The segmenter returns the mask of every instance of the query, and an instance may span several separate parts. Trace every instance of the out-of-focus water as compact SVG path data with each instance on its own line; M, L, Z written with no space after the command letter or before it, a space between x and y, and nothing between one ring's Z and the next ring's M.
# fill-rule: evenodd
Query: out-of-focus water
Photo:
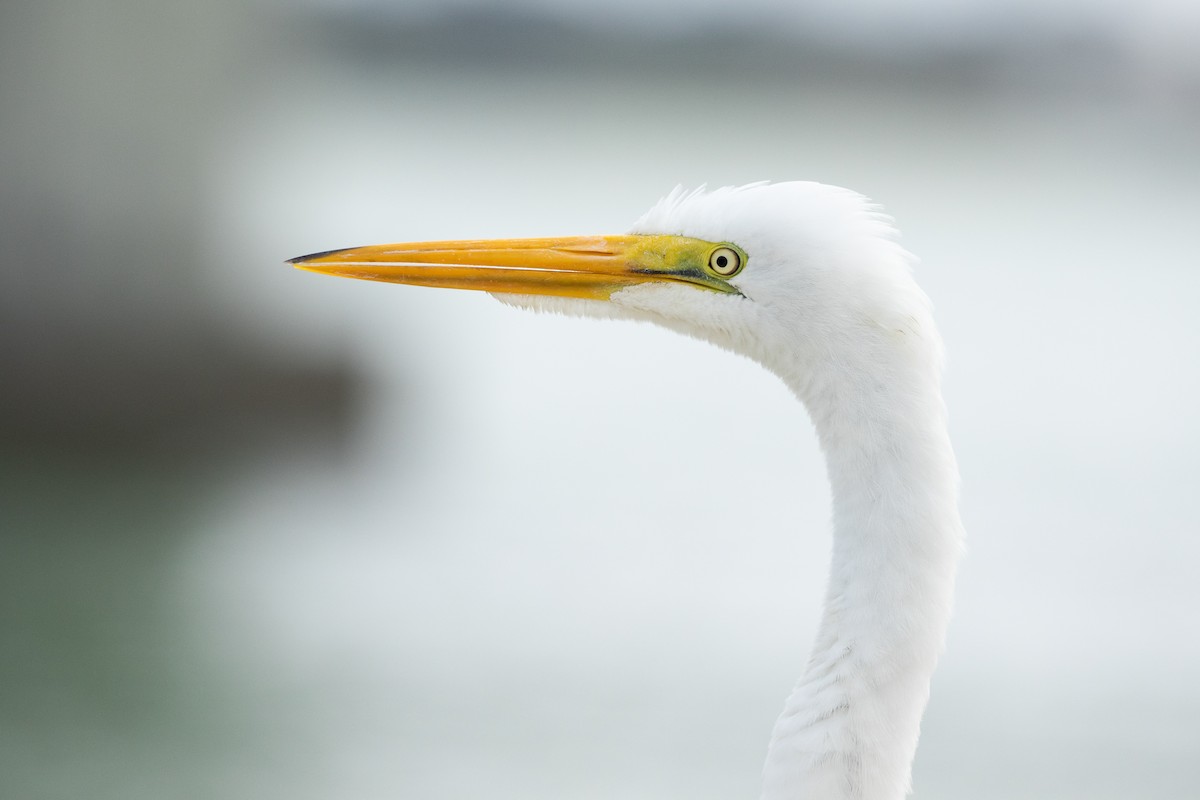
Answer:
M373 385L348 447L330 453L303 438L165 473L141 463L6 463L6 630L0 794L14 797L563 798L753 797L772 720L802 665L819 610L828 550L828 491L809 422L781 384L754 364L651 327L526 315L481 296L328 279L280 267L282 258L318 249L392 240L620 231L671 186L804 178L852 186L884 203L898 219L948 341L946 392L963 473L963 508L970 540L949 647L936 679L915 772L916 797L1192 798L1200 775L1199 518L1192 485L1200 472L1196 317L1200 150L1167 110L1110 99L909 91L825 83L496 72L350 68L305 60L230 120L213 145L203 239L210 243L210 287L229 308L230 322L280 355L320 351L358 364Z

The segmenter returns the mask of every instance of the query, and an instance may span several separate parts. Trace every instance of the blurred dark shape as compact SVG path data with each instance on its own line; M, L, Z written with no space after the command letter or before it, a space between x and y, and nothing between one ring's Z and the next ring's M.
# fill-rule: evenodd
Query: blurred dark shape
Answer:
M7 316L0 325L0 358L9 388L0 397L0 446L48 448L66 453L96 449L153 453L205 452L265 431L306 430L332 440L348 420L356 377L339 365L281 365L219 332L219 320L186 322L168 328L149 326L131 331L91 330L79 323L57 321L48 336L39 323L11 319Z
M215 294L204 286L201 241L215 132L270 57L273 39L252 6L228 2L165 5L136 0L114 4L12 3L0 6L0 258L4 278L0 299L0 444L53 449L117 449L144 451L218 447L261 428L302 421L304 430L333 432L347 421L355 380L344 365L286 362L231 327ZM274 264L246 263L246 270L275 268Z

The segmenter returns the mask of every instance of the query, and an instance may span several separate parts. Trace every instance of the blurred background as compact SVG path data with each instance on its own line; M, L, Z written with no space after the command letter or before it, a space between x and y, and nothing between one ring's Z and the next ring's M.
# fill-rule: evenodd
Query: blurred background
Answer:
M1200 6L1183 0L925 3L621 0L207 2L14 2L0 7L0 796L8 798L755 798L770 727L804 662L820 606L829 546L827 485L809 421L779 381L752 363L649 326L528 316L479 295L335 280L289 269L283 259L317 249L396 240L620 232L671 187L804 178L854 187L896 216L949 345L946 383L970 542L947 652L936 678L915 769L916 798L1194 798L1200 781L1200 384L1200 262Z

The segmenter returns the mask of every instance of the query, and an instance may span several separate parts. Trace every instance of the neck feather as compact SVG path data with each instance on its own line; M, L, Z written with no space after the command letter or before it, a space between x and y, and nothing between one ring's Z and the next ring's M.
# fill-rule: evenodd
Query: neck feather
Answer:
M826 459L833 496L834 530L832 563L823 616L807 668L787 702L775 728L764 773L763 800L897 800L907 794L921 717L928 699L930 679L944 641L962 535L957 508L957 468L946 430L936 353L886 382L865 380L866 371L790 382L814 420Z

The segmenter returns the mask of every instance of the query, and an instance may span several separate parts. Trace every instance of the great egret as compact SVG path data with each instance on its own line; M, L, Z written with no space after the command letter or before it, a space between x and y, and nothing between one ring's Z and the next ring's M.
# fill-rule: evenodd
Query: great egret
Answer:
M774 728L764 770L762 800L829 799L879 800L901 798L909 791L911 768L932 673L943 645L963 532L957 506L958 471L948 434L940 384L942 348L927 299L910 275L910 256L897 244L890 220L862 196L850 191L805 181L669 193L624 235L381 245L329 251L291 260L298 267L327 274L388 282L485 290L514 305L581 315L646 319L754 358L781 377L805 405L816 427L834 497L832 563L820 628L807 666Z

